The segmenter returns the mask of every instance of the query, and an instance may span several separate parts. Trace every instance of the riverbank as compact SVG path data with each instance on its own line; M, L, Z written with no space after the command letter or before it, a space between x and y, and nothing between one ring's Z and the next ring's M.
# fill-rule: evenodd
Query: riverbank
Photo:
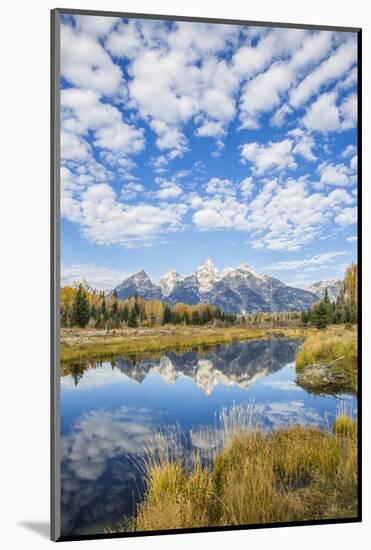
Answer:
M297 383L308 391L319 393L357 392L358 368L357 341L357 327L331 326L324 330L317 330L308 334L300 349L296 359Z
M335 421L331 432L312 427L294 426L266 432L246 428L230 435L222 451L215 457L210 466L202 468L197 460L191 468L187 468L177 459L172 459L163 451L157 461L149 461L146 474L147 491L144 500L138 507L136 517L122 525L121 529L138 531L205 527L229 525L241 525L356 517L357 513L357 423L351 418L343 414Z
M303 338L305 330L301 328L254 328L228 327L224 328L203 326L193 327L166 326L157 328L125 329L113 330L107 334L105 330L73 329L61 329L61 362L88 360L96 360L107 359L124 353L129 354L152 352L164 352L170 349L184 350L192 348L232 343L234 341L275 337Z

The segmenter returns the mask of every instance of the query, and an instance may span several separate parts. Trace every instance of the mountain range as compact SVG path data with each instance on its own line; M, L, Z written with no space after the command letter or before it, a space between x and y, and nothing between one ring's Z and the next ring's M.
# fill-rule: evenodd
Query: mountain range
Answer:
M236 385L244 390L254 384L258 379L278 371L284 366L292 362L299 346L299 341L278 339L267 340L251 340L247 342L235 342L228 346L220 346L201 355L194 351L188 351L181 354L174 352L168 352L158 359L149 358L133 361L122 357L115 359L114 368L119 370L131 379L139 383L143 382L150 372L158 374L168 384L173 384L181 377L185 376L191 379L205 394L210 395L217 385L231 386Z
M143 269L127 278L115 288L119 299L126 299L136 293L146 299L155 299L162 300L170 305L182 302L192 306L202 302L211 304L231 313L238 313L270 311L296 311L306 309L319 299L319 294L287 285L276 278L255 272L253 268L247 264L219 269L214 265L213 261L209 259L199 266L194 273L184 276L172 270L156 281L152 281Z
M332 301L336 301L340 291L342 284L343 284L341 280L332 279L330 280L325 280L317 282L306 288L306 290L315 294L321 298L323 298L327 289L329 299Z

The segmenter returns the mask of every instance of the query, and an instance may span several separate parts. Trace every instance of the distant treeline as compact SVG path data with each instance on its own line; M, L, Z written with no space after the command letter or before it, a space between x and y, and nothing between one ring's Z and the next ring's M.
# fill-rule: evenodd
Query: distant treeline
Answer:
M89 292L81 285L77 288L67 287L61 288L61 327L77 327L104 328L108 329L123 328L151 327L171 324L195 326L207 325L224 326L238 326L251 325L278 326L297 325L301 323L301 312L296 311L275 313L267 312L239 315L225 312L221 309L210 304L202 303L192 306L182 303L171 306L159 300L147 300L136 294L125 300L119 300L115 292L109 297L105 296L104 292Z
M315 304L309 309L302 312L301 318L303 325L312 325L319 329L324 328L330 324L353 324L357 322L358 314L358 275L357 264L352 263L347 269L345 275L338 297L336 301L330 301L326 289L324 298Z
M89 292L81 285L77 288L67 287L61 288L61 327L83 327L112 329L117 328L124 328L151 327L165 325L180 325L199 326L203 325L226 326L252 326L277 327L307 325L312 325L318 328L323 328L332 323L355 323L357 319L357 266L353 263L348 269L338 298L335 303L330 301L326 292L324 299L317 302L309 310L303 311L279 312L266 312L239 314L226 313L221 309L210 304L202 303L192 306L182 303L171 306L160 300L147 300L136 294L125 300L119 300L115 291L111 296L105 296L104 292Z

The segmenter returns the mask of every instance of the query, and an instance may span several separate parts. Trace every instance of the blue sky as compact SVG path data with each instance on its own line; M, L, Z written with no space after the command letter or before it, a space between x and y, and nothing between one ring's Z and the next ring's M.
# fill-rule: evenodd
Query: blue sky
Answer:
M61 40L61 233L62 285L84 277L97 288L110 288L135 271L143 269L155 280L171 268L184 275L191 272L208 257L219 267L249 263L254 269L303 288L318 280L342 277L346 265L356 259L357 113L357 52L356 33L168 22L88 16L62 17Z

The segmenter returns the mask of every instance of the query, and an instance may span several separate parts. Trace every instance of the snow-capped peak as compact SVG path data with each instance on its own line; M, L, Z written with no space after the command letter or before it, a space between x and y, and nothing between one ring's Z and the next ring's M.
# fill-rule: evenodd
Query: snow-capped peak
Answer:
M176 270L170 270L157 281L157 285L160 287L162 292L165 297L169 296L177 283L184 279Z
M96 289L90 285L90 283L84 278L80 278L82 279L75 280L72 284L73 287L75 288L79 288L79 286L80 286L89 292L93 292L97 290Z
M132 275L131 278L134 281L139 281L148 280L149 278L145 271L144 270L140 270Z
M215 267L213 261L210 259L208 259L198 267L195 273L199 287L200 292L206 292L210 290L213 286L218 275L218 271Z
M162 300L171 305L182 302L191 305L203 302L209 303L229 312L241 313L255 311L290 311L306 309L316 300L317 292L309 292L296 288L291 287L272 277L257 273L247 262L235 267L228 266L219 270L214 264L212 260L208 259L197 268L194 273L183 276L173 269L169 271L154 283L143 270L136 273L115 288L120 299L125 299L136 293L148 300Z
M266 277L267 276L261 275L254 270L250 265L246 263L242 263L236 268L240 271L250 274L256 278L261 279L265 279Z
M333 279L329 279L331 280L326 280L318 281L305 289L322 298L323 298L327 289L328 296L331 300L335 301L339 295L342 284L342 280Z

